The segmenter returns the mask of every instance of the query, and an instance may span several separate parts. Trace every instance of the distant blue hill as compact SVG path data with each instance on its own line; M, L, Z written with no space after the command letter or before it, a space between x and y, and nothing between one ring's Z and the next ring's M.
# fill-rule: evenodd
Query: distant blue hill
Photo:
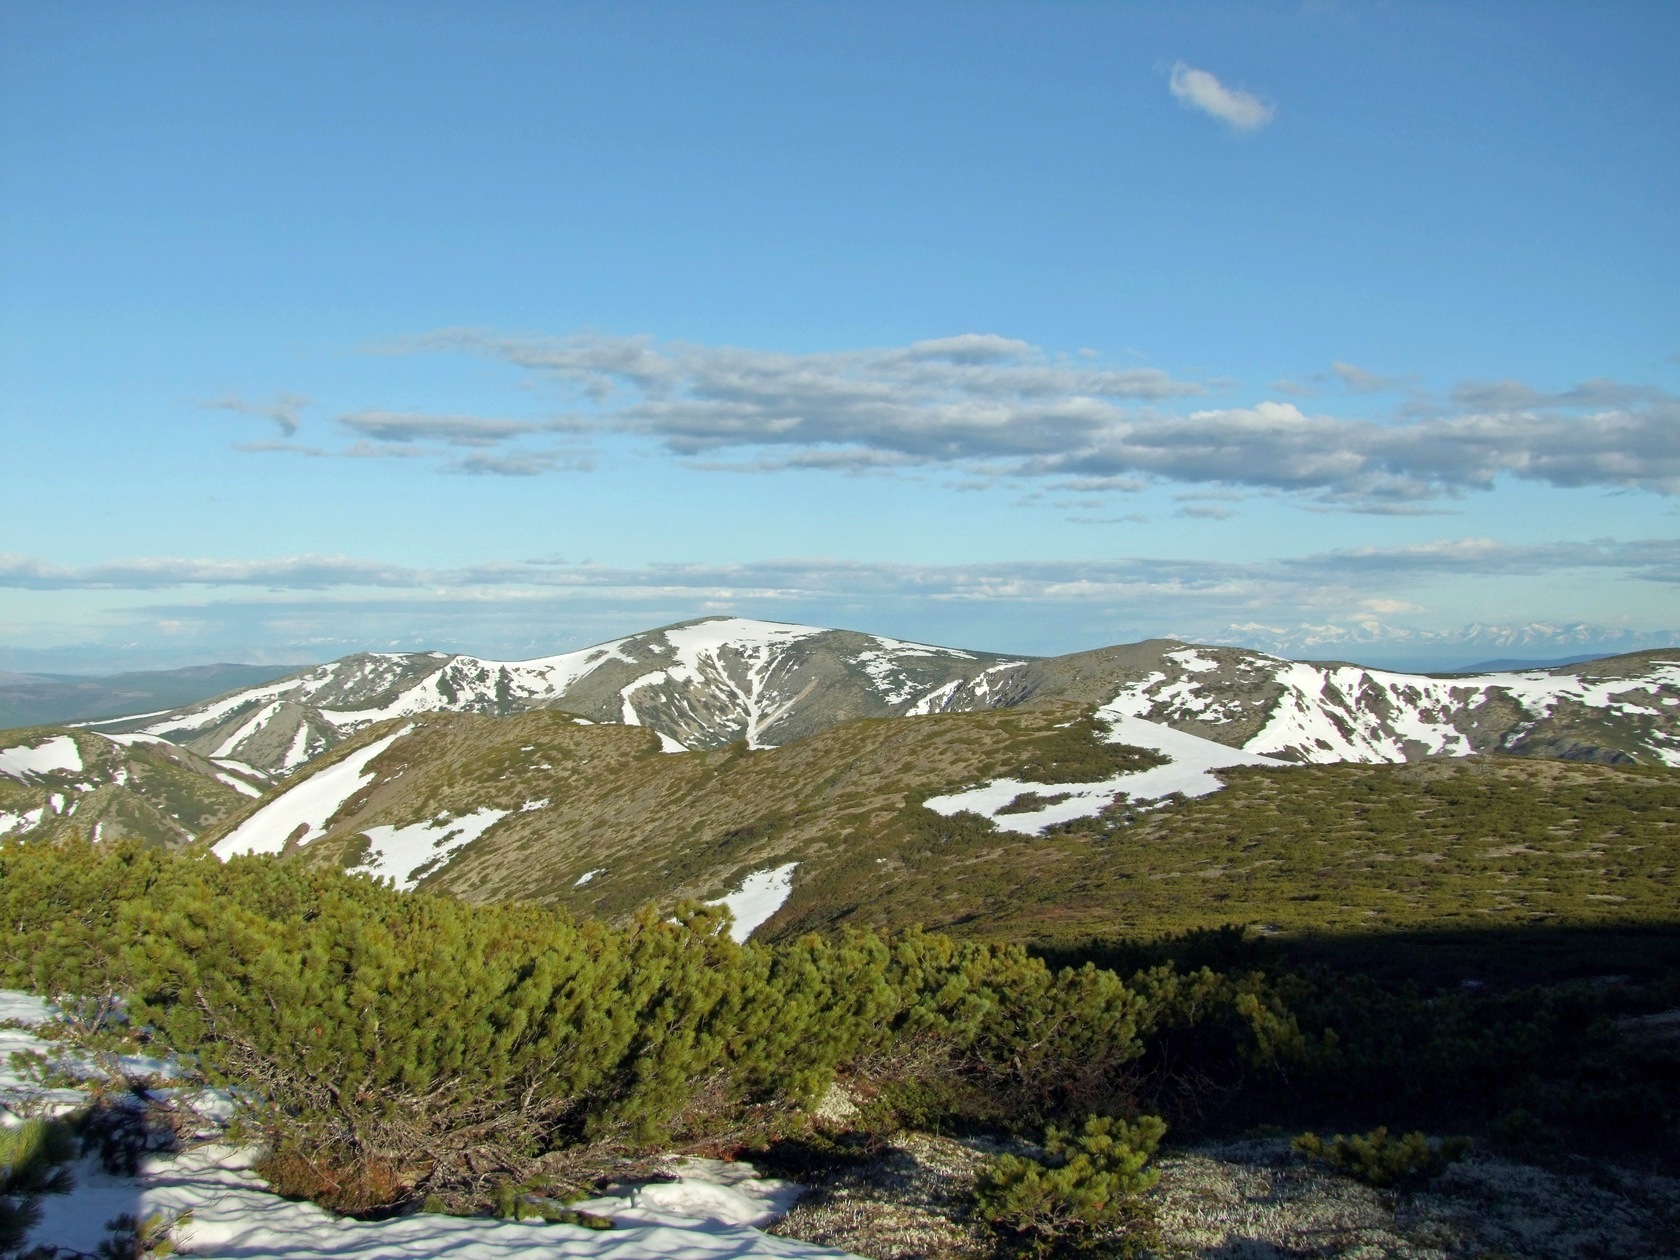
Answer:
M221 663L163 671L141 671L98 677L70 675L0 673L0 729L54 724L122 716L176 708L228 692L257 685L298 671L299 665L252 665Z

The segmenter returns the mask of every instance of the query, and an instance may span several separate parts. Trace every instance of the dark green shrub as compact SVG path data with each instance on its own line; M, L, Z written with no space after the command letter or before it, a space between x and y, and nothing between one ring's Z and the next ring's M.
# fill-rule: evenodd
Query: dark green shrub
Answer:
M1166 1129L1158 1117L1146 1116L1131 1124L1108 1117L1091 1116L1077 1135L1051 1128L1046 1139L1047 1161L1007 1155L991 1161L976 1186L976 1211L996 1228L1006 1246L1028 1255L1076 1254L1101 1247L1108 1254L1130 1254L1151 1240L1151 1216L1142 1195L1156 1183L1159 1173L1145 1168Z
M1123 773L1151 768L1165 763L1166 758L1154 751L1111 742L1107 738L1107 730L1094 716L1085 715L1032 740L1014 773L1020 780L1047 784L1099 782Z
M1437 1176L1467 1152L1470 1143L1464 1138L1430 1139L1419 1130L1397 1137L1391 1136L1387 1128L1380 1126L1366 1134L1335 1135L1327 1142L1314 1133L1305 1133L1293 1140L1292 1148L1311 1160L1323 1162L1368 1185L1381 1188L1425 1182Z

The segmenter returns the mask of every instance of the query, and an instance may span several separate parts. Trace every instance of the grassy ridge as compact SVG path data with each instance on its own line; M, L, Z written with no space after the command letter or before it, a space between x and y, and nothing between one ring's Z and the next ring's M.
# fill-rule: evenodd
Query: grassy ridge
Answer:
M496 807L511 814L423 885L474 901L535 900L620 921L646 903L721 896L750 871L797 860L793 895L761 934L784 937L849 925L895 929L918 924L964 937L1058 943L1153 938L1240 922L1288 937L1680 924L1680 771L1505 757L1435 760L1404 765L1241 768L1223 772L1228 787L1207 797L1063 824L1042 837L1003 832L978 816L939 817L920 805L926 797L1004 775L1050 782L1095 779L1151 764L1152 754L1100 742L1079 705L850 722L781 749L662 755L648 730L579 724L553 711L499 718L435 714L371 765L380 777L341 811L326 837L301 854L313 864L353 863L363 828Z

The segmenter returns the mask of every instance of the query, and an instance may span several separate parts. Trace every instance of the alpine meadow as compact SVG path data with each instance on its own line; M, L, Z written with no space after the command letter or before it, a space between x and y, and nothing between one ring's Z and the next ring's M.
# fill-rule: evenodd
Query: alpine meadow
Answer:
M343 5L0 4L0 1080L0 1259L563 1260L1661 1260L1680 1254L1680 155L1680 10L1665 4L1118 3L434 2Z

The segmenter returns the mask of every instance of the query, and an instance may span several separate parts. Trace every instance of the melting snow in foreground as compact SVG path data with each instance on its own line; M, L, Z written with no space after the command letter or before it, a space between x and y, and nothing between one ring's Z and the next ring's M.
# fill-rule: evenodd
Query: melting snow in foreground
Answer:
M485 807L455 820L425 821L400 828L386 825L368 827L363 833L371 843L367 858L353 870L357 873L367 872L378 878L391 878L399 889L412 890L427 873L483 834L511 811Z
M62 771L82 771L83 763L74 739L66 734L49 738L34 746L22 745L0 749L0 772L21 780L26 776Z
M255 1151L211 1143L178 1154L147 1156L135 1177L104 1173L94 1158L77 1165L73 1191L41 1198L42 1216L25 1245L53 1245L91 1254L108 1235L103 1224L120 1214L193 1213L177 1235L183 1254L208 1258L286 1257L291 1260L351 1257L360 1260L408 1260L419 1256L474 1260L508 1260L536 1256L565 1260L662 1260L667 1257L717 1260L846 1258L846 1253L764 1234L754 1227L784 1214L801 1192L795 1184L759 1178L751 1165L704 1160L676 1160L677 1180L624 1187L581 1206L615 1220L614 1230L597 1231L561 1224L520 1223L425 1214L372 1222L336 1218L312 1204L287 1201L269 1192L250 1169ZM0 1103L23 1109L61 1109L86 1100L77 1089L54 1090L47 1099L0 1059ZM34 1026L52 1017L52 1007L31 995L0 990L0 1019ZM0 1050L50 1050L49 1046L22 1029L0 1028ZM0 1105L0 1121L14 1114Z
M1123 791L1133 803L1148 803L1178 792L1188 797L1208 795L1224 786L1214 771L1238 765L1290 766L1294 763L1233 748L1133 716L1111 706L1098 710L1098 716L1110 724L1109 741L1153 750L1169 758L1167 764L1098 782L1048 785L1003 778L967 791L927 799L925 805L946 817L965 810L991 817L998 828L1022 834L1035 834L1047 826L1097 814ZM1023 793L1067 798L1033 812L998 814L998 810Z
M299 839L304 844L324 833L325 824L349 798L373 780L373 774L364 768L398 739L412 731L412 724L405 727L359 750L343 760L313 774L250 816L236 829L214 845L213 852L222 859L241 854L276 854L283 850L289 838L301 827L307 828Z
M736 942L743 942L761 925L777 912L790 894L792 875L798 863L790 863L780 867L757 872L747 876L740 889L710 904L724 904L731 910L733 917L731 936Z

